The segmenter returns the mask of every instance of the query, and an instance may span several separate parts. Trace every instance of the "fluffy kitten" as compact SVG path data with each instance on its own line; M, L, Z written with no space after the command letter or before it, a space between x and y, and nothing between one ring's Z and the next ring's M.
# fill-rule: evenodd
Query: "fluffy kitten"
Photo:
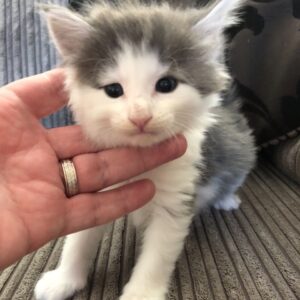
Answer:
M240 201L234 194L254 164L255 151L249 129L230 92L224 93L230 79L223 61L224 41L223 30L236 21L236 11L241 5L241 0L223 0L208 7L196 8L169 4L163 1L114 1L114 5L103 1L90 7L81 15L60 7L48 7L46 11L50 32L63 59L68 78L67 83L70 94L70 104L76 119L89 139L101 147L136 146L150 146L180 133L184 134L188 142L188 150L183 157L144 174L138 178L148 177L155 183L157 192L150 204L129 215L135 226L144 228L143 244L140 255L129 282L122 293L121 300L164 300L167 293L169 281L189 230L192 219L198 209L210 203L217 208L229 210L238 208ZM59 266L56 270L46 273L37 284L35 291L37 299L55 300L64 299L85 286L90 266L105 227L98 227L67 236Z

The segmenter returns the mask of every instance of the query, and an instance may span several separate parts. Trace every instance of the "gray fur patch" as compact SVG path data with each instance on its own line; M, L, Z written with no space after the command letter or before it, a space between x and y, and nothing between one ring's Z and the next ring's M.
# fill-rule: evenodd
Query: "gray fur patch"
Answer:
M144 44L148 50L157 53L162 63L166 63L170 65L170 74L196 88L203 94L208 94L221 91L225 87L226 81L217 69L214 62L207 60L206 53L211 50L205 45L200 45L199 36L192 31L192 27L201 14L200 10L181 8L174 9L167 6L158 7L157 5L147 6L140 5L124 4L115 6L106 4L108 5L97 5L86 10L84 14L85 21L89 23L93 29L82 43L83 46L79 49L74 49L75 57L71 63L77 71L78 79L82 82L96 87L99 79L107 67L113 66L116 62L117 53L121 51L124 43L131 45L134 49L139 50Z
M211 198L204 201L212 203L227 197L234 193L240 186L250 171L254 167L256 156L256 150L254 144L254 140L245 117L239 111L239 105L234 98L228 99L228 97L233 97L235 93L230 93L222 106L215 109L215 113L219 121L207 131L207 135L202 148L204 161L200 168L202 176L199 186L214 186L215 192Z

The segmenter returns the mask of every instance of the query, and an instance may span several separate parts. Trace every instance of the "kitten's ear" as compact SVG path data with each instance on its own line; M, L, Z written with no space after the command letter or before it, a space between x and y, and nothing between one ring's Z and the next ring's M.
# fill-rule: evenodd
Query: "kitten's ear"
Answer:
M46 16L48 26L50 34L59 52L63 58L67 60L75 56L76 50L80 49L85 40L89 35L93 28L84 20L82 16L66 8L58 6L52 5L39 5L41 9Z
M246 0L220 0L214 4L208 7L204 13L204 15L201 19L193 28L194 31L199 34L199 36L204 42L212 44L213 49L211 54L215 57L222 55L220 52L224 51L223 46L224 46L223 33L226 28L237 23L239 20L237 13L238 9L242 7Z

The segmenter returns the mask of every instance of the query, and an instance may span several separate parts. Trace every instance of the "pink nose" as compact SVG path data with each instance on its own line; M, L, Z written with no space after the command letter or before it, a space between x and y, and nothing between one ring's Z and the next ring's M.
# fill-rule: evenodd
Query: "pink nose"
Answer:
M140 118L129 118L129 119L134 125L140 129L140 131L143 131L144 128L149 122L152 118L152 116L148 117Z

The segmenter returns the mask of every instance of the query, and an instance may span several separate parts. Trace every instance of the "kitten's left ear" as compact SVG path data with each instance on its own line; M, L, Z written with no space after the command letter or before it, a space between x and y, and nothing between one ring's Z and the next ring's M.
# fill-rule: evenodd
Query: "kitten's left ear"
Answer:
M206 43L211 44L212 47L211 52L212 58L215 58L222 54L224 41L223 40L223 33L226 28L232 25L238 23L239 19L237 15L237 10L245 4L245 0L220 0L215 4L211 5L204 13L204 15L198 23L194 25L193 30L198 34L202 41Z
M93 29L92 29L91 25L86 22L82 16L64 7L53 5L39 5L40 8L46 16L47 21L50 34L59 52L66 61L71 60L75 57L77 52L82 46L87 37L88 37Z

